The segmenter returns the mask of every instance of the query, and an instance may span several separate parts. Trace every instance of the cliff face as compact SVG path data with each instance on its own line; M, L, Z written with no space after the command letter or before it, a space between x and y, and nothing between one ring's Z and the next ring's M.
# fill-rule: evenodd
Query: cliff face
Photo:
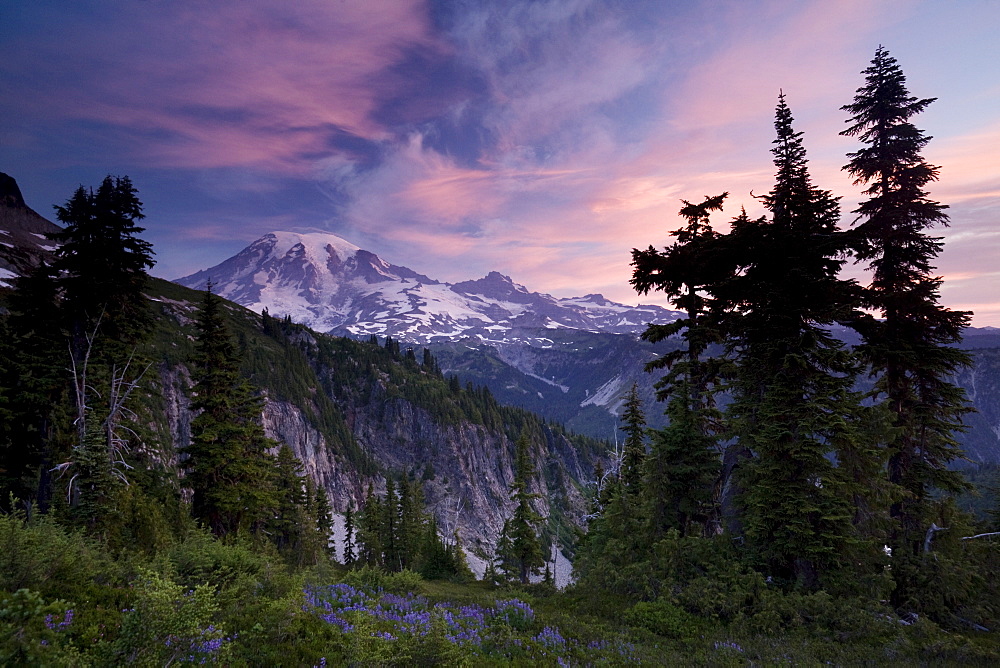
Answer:
M392 470L404 471L424 480L425 499L445 531L457 527L466 546L488 547L492 545L511 509L509 487L513 481L514 438L469 422L447 425L435 421L429 412L402 399L379 396L370 405L376 410L364 410L353 406L348 415L348 421L359 444L374 459ZM544 428L544 442L533 451L536 476L529 490L540 496L535 507L545 518L556 512L568 523L580 525L587 505L579 486L591 472L580 463L580 452L564 437Z
M521 427L484 420L480 414L493 406L471 389L450 389L445 378L369 343L339 340L296 327L290 336L262 334L258 317L234 306L231 310L232 322L243 351L248 374L265 395L263 423L267 435L288 445L302 463L306 474L328 493L334 511L360 508L369 487L383 493L387 475L408 475L422 481L427 504L445 533L457 530L464 545L474 551L490 551L511 508L508 489L513 479L514 443ZM591 460L598 450L592 442L585 447L528 414L514 410L515 421L531 425L536 442L533 452L537 474L531 490L539 495L535 509L547 518L556 542L566 545L570 526L581 523L587 504L581 489L592 472ZM160 347L167 349L158 367L158 410L167 429L161 438L169 441L158 457L164 464L176 468L191 435L190 374L185 362L193 351L191 314L198 294L182 289L187 299L160 297L161 324Z
M305 475L313 479L319 488L326 490L333 509L341 513L349 507L357 508L364 496L367 485L378 482L375 477L363 475L343 457L337 454L322 433L311 424L301 408L288 401L278 401L267 399L263 414L263 425L268 436L288 445L302 463ZM381 485L384 490L384 477Z

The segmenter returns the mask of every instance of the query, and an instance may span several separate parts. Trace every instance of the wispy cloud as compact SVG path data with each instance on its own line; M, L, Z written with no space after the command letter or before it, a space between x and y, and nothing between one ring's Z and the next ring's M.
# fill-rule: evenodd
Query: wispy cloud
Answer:
M302 172L305 156L329 149L338 132L370 139L382 138L385 130L370 115L389 92L380 87L381 78L407 47L435 48L422 1L398 0L373 9L368 3L313 0L291 3L276 0L248 3L230 1L221 2L100 4L49 17L64 39L46 41L16 44L4 70L29 72L33 85L24 89L22 107L46 120L87 120L134 130L144 138L132 147L155 165L197 168L267 163L270 168Z

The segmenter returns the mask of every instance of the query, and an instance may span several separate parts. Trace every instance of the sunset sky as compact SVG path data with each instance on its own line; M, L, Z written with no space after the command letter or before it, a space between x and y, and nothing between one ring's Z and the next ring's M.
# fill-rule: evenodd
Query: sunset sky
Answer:
M637 297L629 286L631 248L667 245L681 200L731 192L721 223L740 211L761 212L751 194L772 187L773 112L781 88L804 136L815 184L843 196L844 226L851 224L859 190L841 168L857 141L837 135L845 126L845 112L879 43L899 61L914 96L939 98L914 123L933 137L924 156L942 169L930 196L950 206L951 226L937 231L947 242L938 262L945 306L976 311L974 325L1000 327L1000 2L993 0L872 1L476 0L130 0L0 0L0 170L17 178L28 204L49 218L79 184L97 185L106 174L130 175L145 205L147 233L158 255L154 274L172 279L217 263L270 230L314 228L334 232L392 262L442 280L469 280L496 269L535 290L563 297L598 292L622 302L663 303L659 296Z

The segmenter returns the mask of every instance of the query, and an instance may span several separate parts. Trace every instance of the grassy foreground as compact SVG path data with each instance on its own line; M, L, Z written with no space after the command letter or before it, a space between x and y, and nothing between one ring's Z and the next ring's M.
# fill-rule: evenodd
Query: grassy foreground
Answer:
M330 563L305 568L288 566L268 547L238 542L224 544L202 530L189 528L169 544L154 551L112 548L47 519L12 513L0 517L0 665L145 666L184 664L303 666L358 665L833 665L991 664L1000 659L992 632L950 633L923 619L902 620L884 612L854 609L820 597L783 608L779 595L766 607L725 621L691 613L666 601L627 605L613 598L575 589L560 593L544 584L521 587L474 582L425 581L412 572L389 574L366 568L350 571Z
M385 574L371 569L347 571L334 564L292 568L265 547L236 542L225 545L200 529L189 528L157 551L110 548L45 518L27 519L23 513L0 515L0 665L158 666L178 663L295 666L350 665L823 665L992 664L998 660L992 632L948 633L926 620L900 620L890 615L840 609L815 600L816 617L783 618L780 606L737 621L714 621L663 601L626 606L615 599L575 589L560 593L545 585L497 587L483 582L424 581L414 573Z

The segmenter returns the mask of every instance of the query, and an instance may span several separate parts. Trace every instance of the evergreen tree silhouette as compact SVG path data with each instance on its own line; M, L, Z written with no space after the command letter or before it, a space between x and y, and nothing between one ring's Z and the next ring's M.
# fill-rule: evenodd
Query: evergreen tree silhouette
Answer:
M972 313L947 309L939 304L941 278L934 275L933 261L942 248L941 239L927 235L927 228L948 224L947 207L929 198L925 187L938 178L939 169L926 162L920 153L931 139L909 121L935 100L910 96L904 75L896 60L880 45L851 104L841 108L851 115L843 135L858 137L865 146L849 154L850 161L844 168L869 197L857 207L852 246L859 261L868 262L873 276L863 294L865 305L880 315L859 320L856 327L864 339L857 349L876 379L874 394L892 414L892 433L888 441L888 479L902 490L889 510L894 524L888 541L893 553L894 601L900 604L915 593L914 571L906 563L920 558L926 532L935 518L934 489L957 491L963 487L961 475L947 466L961 454L954 432L962 430L962 416L970 411L964 391L950 380L957 371L971 364L970 356L955 346Z

